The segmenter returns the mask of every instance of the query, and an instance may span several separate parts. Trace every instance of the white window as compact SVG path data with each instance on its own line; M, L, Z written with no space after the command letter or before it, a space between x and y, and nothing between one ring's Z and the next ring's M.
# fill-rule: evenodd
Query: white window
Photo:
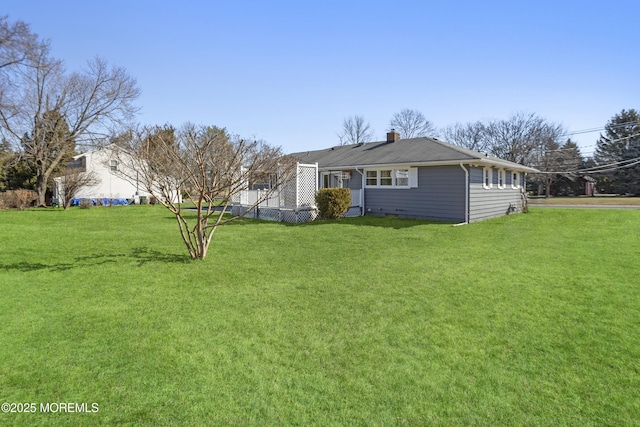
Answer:
M366 170L365 177L366 175L366 187L377 187L404 188L417 187L417 168L406 168L404 169L390 169Z
M505 187L505 171L503 170L498 170L498 188L500 189L504 189Z
M392 170L381 170L380 173L380 185L383 186L392 186L393 184L392 174Z
M325 172L323 172L322 175L323 183L322 188L330 188L330 174Z
M516 189L519 188L519 173L517 172L513 172L512 175L512 188Z
M395 178L396 180L395 185L398 186L409 186L409 172L408 168L403 170L396 170L395 173Z
M376 186L378 185L377 180L377 170L368 170L370 171L366 171L366 185L369 186Z
M343 188L344 180L348 180L350 177L348 172L321 172L322 179L321 183L322 187L320 188Z
M118 169L118 161L116 160L111 160L110 163L110 170L115 171L119 170Z
M488 189L492 188L493 184L492 179L492 169L487 167L483 168L483 187L487 189Z

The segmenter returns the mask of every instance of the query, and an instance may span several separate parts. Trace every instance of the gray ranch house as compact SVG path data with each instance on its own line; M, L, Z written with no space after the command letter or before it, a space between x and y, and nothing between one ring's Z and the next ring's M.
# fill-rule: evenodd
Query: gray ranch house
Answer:
M539 172L532 168L426 137L403 139L395 132L388 132L386 141L337 146L322 150L292 153L299 161L300 170L307 177L315 175L313 183L297 178L295 186L298 194L308 194L283 208L299 214L291 221L298 222L314 219L312 193L311 188L350 188L352 197L352 205L346 216L373 215L436 220L459 223L466 223L524 211L526 200L524 191L527 173ZM288 221L284 216L272 219ZM299 192L300 187L306 185L306 190ZM299 212L306 212L301 218Z

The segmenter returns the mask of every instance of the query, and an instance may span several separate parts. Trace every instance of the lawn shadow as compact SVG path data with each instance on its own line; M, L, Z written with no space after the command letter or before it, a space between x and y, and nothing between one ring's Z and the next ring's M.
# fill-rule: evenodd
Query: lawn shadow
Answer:
M170 254L144 247L134 247L130 253L112 254L97 254L76 258L76 261L81 265L85 264L90 265L101 265L111 263L121 262L133 258L139 267L151 262L172 263L179 263L186 264L192 259L186 255Z
M35 262L22 261L17 263L9 264L0 264L0 271L15 271L26 272L46 270L53 272L70 270L76 266L72 263L46 264Z
M185 264L191 261L191 258L187 255L170 254L144 247L137 247L132 249L130 253L108 254L96 254L78 257L74 258L74 262L63 262L55 264L47 264L36 262L22 261L10 264L0 264L0 271L17 271L21 272L44 271L56 272L67 271L75 268L92 267L109 264L121 263L130 260L134 260L138 267L154 262L165 263L176 263Z
M285 227L313 227L327 225L340 225L351 226L374 227L401 229L419 226L434 226L451 225L456 223L430 220L391 217L373 216L361 216L355 217L322 220L316 220L311 222L297 223L291 223L249 218L243 217L228 223L235 226L269 224Z

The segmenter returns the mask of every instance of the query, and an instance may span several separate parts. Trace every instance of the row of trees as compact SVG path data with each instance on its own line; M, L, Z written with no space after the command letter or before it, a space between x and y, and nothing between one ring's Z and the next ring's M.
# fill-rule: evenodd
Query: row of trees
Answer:
M77 72L68 72L61 61L51 56L50 42L40 39L23 21L10 22L7 17L0 17L0 130L2 138L2 150L0 154L6 183L31 185L37 191L37 205L44 205L47 187L53 174L60 172L67 160L75 154L77 145L91 145L130 123L138 110L134 103L140 93L136 81L121 67L110 66L105 60L99 58L89 61L85 69Z
M456 145L538 169L543 173L530 175L533 193L551 195L573 195L582 194L584 190L584 180L597 180L597 191L630 194L640 194L640 115L634 110L623 110L607 123L598 141L595 156L590 158L584 157L576 143L567 137L567 130L560 124L549 121L533 113L516 112L506 119L481 120L473 122L459 123L438 129L417 110L404 109L391 118L387 130L399 131L401 138L428 137L437 137ZM369 142L374 139L374 131L362 116L352 116L345 119L339 136L340 145Z
M0 18L0 185L8 188L31 187L37 191L37 205L44 205L47 186L55 174L64 176L71 192L74 185L83 183L64 170L66 162L78 149L111 142L136 163L132 166L147 189L175 215L185 244L193 258L205 258L214 230L230 220L217 213L216 206L227 207L236 193L252 182L271 180L274 188L289 177L296 162L283 155L282 151L261 141L245 139L230 134L223 128L187 125L177 130L171 126L138 128L133 123L137 109L134 103L140 92L136 82L123 68L111 66L100 57L90 61L85 69L77 72L67 72L61 61L51 56L49 42L41 39L22 21L11 23L6 16ZM532 114L518 113L507 119L458 124L439 130L418 111L406 109L392 116L388 128L398 131L403 138L441 135L450 142L516 162L536 167L545 173L536 178L539 189L549 189L563 180L574 180L586 172L599 175L609 190L637 193L640 158L638 114L634 110L624 111L612 119L599 141L595 159L583 159L577 146L571 140L561 141L566 132L561 126ZM360 116L345 119L339 138L343 144L367 142L373 138L373 130ZM176 192L182 192L196 207L196 221L187 220L181 205L173 202Z
M274 189L281 182L289 178L296 163L277 148L255 139L243 139L219 127L186 125L179 129L170 126L140 127L133 123L138 109L134 103L140 93L136 80L129 75L124 68L109 66L105 60L97 58L89 62L87 68L78 72L66 72L61 61L51 57L49 41L40 39L23 21L10 22L7 17L0 17L0 154L0 189L33 187L37 193L37 205L44 205L47 187L55 175L61 176L67 199L79 186L91 184L93 178L88 174L64 170L67 162L76 152L109 143L114 153L127 167L118 172L132 182L139 182L161 203L175 215L182 238L192 258L205 258L214 232L220 226L234 219L221 214L229 205L234 195L253 182L271 181ZM177 192L196 207L195 221L177 200ZM265 192L263 198L269 197L269 192Z
M410 109L403 109L391 118L388 129L397 131L403 139L408 138L436 136L438 132L434 125L419 111ZM370 124L361 116L355 115L344 119L341 131L337 133L340 145L356 144L369 142L374 139L374 132Z

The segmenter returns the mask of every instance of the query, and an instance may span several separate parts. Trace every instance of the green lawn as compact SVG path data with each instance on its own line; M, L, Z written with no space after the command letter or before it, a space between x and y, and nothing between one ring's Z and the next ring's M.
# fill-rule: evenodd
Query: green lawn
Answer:
M272 426L515 425L550 426L637 425L640 416L640 211L531 208L532 212L458 227L422 221L366 217L298 225L244 220L217 230L207 260L189 260L173 218L158 205L68 210L40 209L0 214L0 402L37 403L37 413L0 413L0 425L268 425ZM98 403L98 413L40 413L40 403Z
M528 201L530 206L543 205L601 205L614 206L619 205L636 206L640 205L640 197L627 197L603 195L600 195L595 197L585 196L557 197L544 198L544 197L529 198Z

